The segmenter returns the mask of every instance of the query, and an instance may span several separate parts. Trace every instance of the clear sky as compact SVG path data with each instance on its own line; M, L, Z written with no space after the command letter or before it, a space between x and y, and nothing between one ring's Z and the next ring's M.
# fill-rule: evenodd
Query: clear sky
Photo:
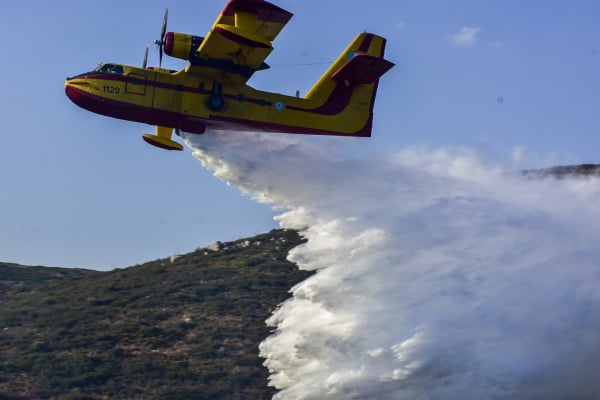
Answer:
M3 39L0 109L3 140L0 150L0 262L106 269L126 266L204 246L216 240L230 240L275 228L274 211L243 196L205 171L187 149L184 153L161 151L142 142L140 135L154 127L95 115L78 108L64 96L64 78L92 69L102 60L141 66L145 45L158 37L165 6L170 7L168 30L205 36L226 0L93 2L59 0L10 2L0 15L0 34ZM304 94L356 34L364 29L388 38L387 57L397 66L382 78L375 109L375 122L372 139L332 139L357 144L348 148L375 152L383 148L419 145L434 147L464 146L477 151L486 162L508 169L576 163L600 163L600 4L596 1L501 1L301 0L273 0L276 4L296 14L274 43L275 50L267 61L273 69L257 73L250 83L257 88L292 94L298 89ZM177 69L185 65L165 56L163 65ZM158 53L151 49L149 65L158 64Z

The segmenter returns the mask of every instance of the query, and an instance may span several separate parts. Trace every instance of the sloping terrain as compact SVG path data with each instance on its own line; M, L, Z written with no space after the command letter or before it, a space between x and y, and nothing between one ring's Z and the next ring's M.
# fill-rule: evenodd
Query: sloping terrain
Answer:
M32 267L0 263L0 399L270 399L275 391L266 386L268 373L258 355L257 345L270 334L264 322L278 305L288 297L288 289L309 275L285 260L288 251L303 242L295 231L276 230L263 235L228 243L218 243L185 255L158 260L127 268L104 272L76 269ZM559 179L600 174L600 165L587 164L526 171L525 176L532 179L551 176Z
M290 288L308 275L286 261L287 251L302 242L296 231L277 230L266 234L229 243L221 243L180 256L157 260L133 267L104 272L0 264L0 366L0 399L270 399L275 392L266 386L268 373L258 355L257 346L269 333L264 321L278 304L286 299Z

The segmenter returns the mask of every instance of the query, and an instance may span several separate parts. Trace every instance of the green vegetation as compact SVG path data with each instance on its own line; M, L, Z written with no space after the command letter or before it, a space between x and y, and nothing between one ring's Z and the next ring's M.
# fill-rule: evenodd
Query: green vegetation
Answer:
M257 346L269 333L264 321L278 305L289 296L288 289L309 275L286 261L287 251L302 242L296 231L277 230L270 233L221 245L218 251L203 249L175 258L158 260L133 267L105 272L0 264L0 399L270 399L275 391L266 386L268 373L258 355Z

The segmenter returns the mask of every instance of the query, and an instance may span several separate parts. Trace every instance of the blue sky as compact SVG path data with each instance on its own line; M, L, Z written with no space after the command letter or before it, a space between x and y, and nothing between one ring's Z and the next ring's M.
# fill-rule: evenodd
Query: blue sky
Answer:
M158 36L165 6L169 6L169 30L204 36L226 1L133 1L117 3L61 1L10 2L0 16L0 34L3 39L0 110L3 126L3 143L0 147L0 185L2 189L0 261L33 264L104 269L122 267L191 250L217 240L230 240L275 228L272 210L240 195L238 191L215 179L191 154L160 151L142 142L140 134L154 131L150 126L102 117L79 109L64 96L64 78L93 68L102 61L141 65L145 46ZM275 50L267 61L273 69L257 73L250 83L255 87L284 93L305 92L358 32L365 30L388 37L387 58L397 64L382 80L376 104L373 137L367 140L331 139L346 151L376 151L411 146L450 147L463 146L476 150L487 163L508 169L600 161L600 3L593 1L391 1L278 0L274 3L296 14L274 43ZM166 57L163 64L175 68L184 67L180 61ZM157 52L151 51L149 65L158 63Z

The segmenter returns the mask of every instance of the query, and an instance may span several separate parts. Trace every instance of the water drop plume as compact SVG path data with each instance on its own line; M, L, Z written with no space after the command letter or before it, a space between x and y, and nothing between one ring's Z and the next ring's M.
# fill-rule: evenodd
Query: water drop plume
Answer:
M299 229L308 242L292 250L288 257L302 268L316 273L291 289L291 297L278 308L267 322L276 331L260 344L260 353L271 373L269 383L279 390L275 399L589 399L600 394L600 290L600 181L596 178L577 179L530 179L489 166L473 150L417 147L349 155L360 144L350 139L321 139L267 134L226 132L186 137L196 156L216 176L256 200L281 210L276 219L282 227Z

